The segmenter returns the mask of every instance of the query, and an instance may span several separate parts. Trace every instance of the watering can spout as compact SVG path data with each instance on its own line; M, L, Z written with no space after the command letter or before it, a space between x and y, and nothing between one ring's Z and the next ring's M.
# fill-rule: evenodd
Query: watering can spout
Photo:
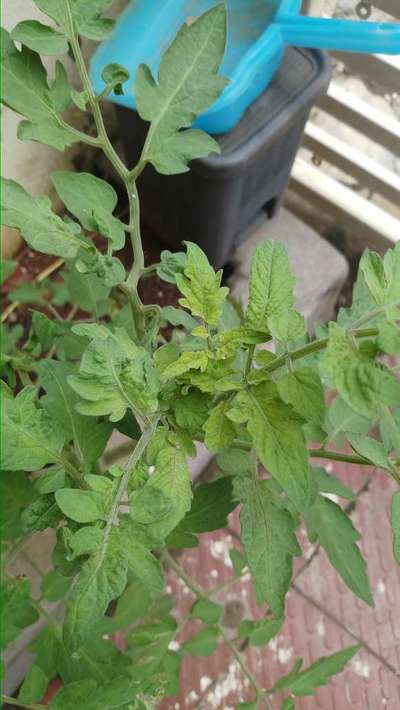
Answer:
M400 24L386 23L368 23L359 21L337 20L301 16L279 15L279 23L283 38L287 44L318 49L366 53L400 54Z

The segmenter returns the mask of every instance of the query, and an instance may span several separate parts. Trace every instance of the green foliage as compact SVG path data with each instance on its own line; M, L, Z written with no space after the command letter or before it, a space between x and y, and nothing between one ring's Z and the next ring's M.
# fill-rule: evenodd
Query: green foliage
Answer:
M287 253L282 245L272 240L258 246L254 253L251 266L249 290L249 303L246 318L246 325L254 330L261 331L268 334L270 330L269 318L278 317L292 308L294 303L293 290L295 280L290 270Z
M314 456L379 468L400 485L400 386L393 358L400 353L400 245L381 256L367 250L363 255L350 309L340 309L337 321L317 329L317 337L307 336L303 317L294 309L294 278L284 246L271 240L257 247L252 261L247 312L228 298L229 292L198 245L186 241L184 252L162 251L159 264L146 265L141 241L137 179L148 163L164 174L184 173L193 159L220 149L213 139L190 126L217 99L227 82L218 74L226 43L226 9L221 3L182 28L160 61L157 81L146 66L139 67L135 87L138 112L150 125L139 164L128 170L114 150L101 119L101 99L130 90L128 70L114 63L103 70L104 89L95 97L80 48L81 37L101 41L114 25L105 15L113 0L34 0L56 27L28 20L2 36L3 103L24 117L17 134L62 150L78 140L103 149L128 193L130 210L125 223L116 218L119 195L109 183L89 173L56 172L51 178L68 216L54 212L47 196L32 197L13 180L2 181L2 223L18 230L31 248L66 261L56 276L27 284L14 280L8 299L34 307L29 329L1 324L2 458L0 526L5 573L0 591L2 648L13 642L42 615L47 621L30 646L35 658L21 686L18 701L30 707L41 702L50 680L59 676L63 685L48 707L60 710L111 708L149 710L179 691L181 665L185 655L211 655L220 643L231 644L259 700L240 703L238 707L254 708L274 692L288 691L281 708L293 710L295 697L309 695L343 669L359 647L342 650L301 670L301 661L269 691L257 687L236 642L266 645L281 631L295 556L300 555L299 530L320 546L349 589L367 604L374 605L359 542L349 514L328 497L338 496L355 504L356 495L326 468L310 466ZM250 572L258 603L269 605L263 618L245 619L228 640L223 606L215 601L222 585L203 591L168 551L198 546L201 534L225 530L236 507L240 516L240 541L220 536L221 549L234 575L222 587ZM21 546L50 528L55 533L51 567L32 588L26 577L12 578L11 562ZM141 304L139 284L152 273L180 290L180 308ZM164 571L178 575L194 595L190 611L176 621L173 597L165 593ZM217 456L218 475L193 486L187 459L196 455L199 444ZM67 49L74 59L82 86L71 88L64 65L57 60L51 82L39 54L65 55ZM400 492L393 493L391 516L394 558L400 563ZM73 128L65 111L72 104L93 116L90 134ZM128 271L115 254L125 246L125 232L130 234L134 259ZM44 604L61 602L66 614L62 623L50 620ZM1 261L2 283L14 273L16 262ZM114 450L114 429L126 439ZM189 638L184 628L189 620L192 630Z
M50 199L45 196L33 198L19 185L15 181L2 179L1 187L2 205L1 222L7 226L17 228L28 244L35 250L48 254L65 258L76 258L79 249L86 246L79 234L81 229L76 224L64 221L52 211Z
M278 617L282 616L284 609L284 600L290 584L292 575L293 558L301 553L295 534L296 524L291 514L273 501L266 481L258 481L254 482L246 481L242 491L243 503L240 517L241 525L241 536L250 570L252 574L256 595L258 602L267 601L274 614Z
M117 204L117 195L112 186L96 177L86 173L75 173L58 171L52 174L52 181L60 198L71 214L77 218L85 229L98 232L108 238L112 243L114 251L123 248L125 241L124 227L120 220L116 218L112 214Z
M217 75L224 53L226 41L226 12L224 4L220 4L203 14L191 27L184 25L171 45L164 54L158 69L158 84L154 79L148 66L141 65L136 76L135 93L139 115L145 120L151 122L150 128L141 158L141 162L151 162L161 174L171 174L185 172L189 161L207 155L213 151L219 152L218 144L210 137L201 131L189 128L196 117L212 105L227 83L225 79Z
M393 534L393 550L396 561L400 564L400 492L398 492L393 495L392 504L391 515L391 519Z
M287 676L279 680L275 687L276 690L290 689L293 694L297 696L306 696L313 695L315 689L320 686L326 685L328 680L331 676L341 672L344 667L359 650L360 646L356 645L327 657L322 658L308 668L301 672L299 668L294 672L293 671Z
M65 440L64 431L57 421L52 420L44 410L35 406L36 392L35 387L27 387L19 393L15 399L7 394L3 398L2 447L1 455L2 467L6 470L19 470L34 471L42 468L47 464L60 462L61 458L61 453Z
M123 418L128 408L134 413L140 410L153 413L157 407L157 397L159 386L157 375L151 363L150 357L144 348L136 345L123 329L117 329L115 334L106 333L99 338L96 330L93 339L84 352L80 366L78 375L72 375L67 379L70 385L81 399L76 408L81 414L93 416L108 415L113 423Z
M176 283L184 298L180 298L180 304L190 310L193 316L198 316L209 326L217 325L221 317L223 304L228 292L227 287L221 287L222 271L215 273L201 249L195 244L187 242L187 254L183 274L177 273L176 278Z
M20 52L16 47L5 30L2 30L2 48L1 67L3 79L2 94L2 102L27 119L20 123L18 129L18 137L22 140L33 140L47 144L61 151L76 142L77 138L73 129L60 120L59 113L64 111L71 102L70 91L64 66L58 61L55 80L49 88L47 73L38 54L23 44ZM65 44L61 35L60 39L56 37L57 43ZM52 42L54 47L54 36Z
M310 539L313 543L318 539L325 551L330 561L349 588L369 605L373 607L373 600L365 568L365 562L356 544L360 536L353 526L351 521L339 505L323 496L319 496L306 517Z
M54 55L63 54L68 51L68 44L64 36L56 31L52 28L37 21L26 20L19 23L14 29L11 35L12 39L17 42L21 42L25 46L34 51L46 55Z

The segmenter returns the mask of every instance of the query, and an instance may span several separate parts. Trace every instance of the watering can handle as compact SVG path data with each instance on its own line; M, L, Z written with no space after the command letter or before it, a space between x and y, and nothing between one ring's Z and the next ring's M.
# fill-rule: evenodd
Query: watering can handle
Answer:
M321 49L367 53L400 54L400 23L377 23L357 21L339 20L299 16L295 17L289 15L285 16L280 15L278 21L285 43L294 46Z

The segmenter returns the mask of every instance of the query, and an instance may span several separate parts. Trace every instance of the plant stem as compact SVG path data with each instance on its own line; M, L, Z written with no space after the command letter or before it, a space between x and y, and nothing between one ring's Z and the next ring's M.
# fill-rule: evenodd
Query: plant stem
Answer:
M376 465L366 459L360 456L356 455L349 455L338 452L330 451L322 448L318 449L309 450L309 454L311 458L323 458L331 460L354 464L359 465L365 465L372 466Z
M322 350L326 348L330 338L321 338L323 339L316 340L298 349L284 354L278 357L269 364L263 368L263 371L268 372L272 372L277 370L284 366L288 360L295 361ZM378 329L374 328L367 329L360 329L353 332L352 337L359 338L373 337L378 335Z
M2 703L6 703L7 704L12 705L23 708L27 710L43 710L45 706L41 704L34 704L28 703L24 701L19 701L18 699L2 694L1 695L1 699Z
M124 183L128 196L130 212L129 231L131 238L134 260L134 264L125 284L128 288L131 304L134 314L134 319L140 335L144 330L144 322L143 307L137 293L137 286L144 267L144 257L140 232L140 223L139 200L135 181L138 175L138 170L129 171L120 158L112 145L107 133L98 99L93 89L80 46L74 24L70 6L70 0L67 0L67 9L69 24L69 41L84 90L87 92L88 100L94 119L98 135L98 144Z
M234 642L230 639L222 625L218 623L218 629L225 642L228 646L243 672L256 692L256 700L257 704L262 698L267 709L271 707L265 695L264 689L259 685L256 679L247 665L242 654L236 646Z
M145 428L140 439L138 441L136 446L125 465L123 474L113 500L106 526L103 532L103 538L101 548L101 555L104 556L106 551L109 537L117 516L119 507L122 499L127 489L132 472L135 467L140 460L153 436L159 419L154 419L147 428Z
M246 677L254 688L256 692L258 702L261 698L265 699L266 707L270 707L264 695L264 691L260 686L248 667L242 655L235 645L227 635L223 626L218 623L218 629L220 634L230 649ZM186 585L195 595L199 599L203 599L208 597L210 593L208 593L199 586L188 576L183 568L179 565L168 551L164 551L162 557L174 571L177 576L183 580Z
M250 371L252 365L255 349L255 345L251 345L249 348L248 353L245 370L245 377L246 379Z
M179 577L184 581L186 585L197 597L202 598L206 598L206 592L193 581L186 573L183 568L179 565L168 551L163 551L162 557L174 571L178 577Z

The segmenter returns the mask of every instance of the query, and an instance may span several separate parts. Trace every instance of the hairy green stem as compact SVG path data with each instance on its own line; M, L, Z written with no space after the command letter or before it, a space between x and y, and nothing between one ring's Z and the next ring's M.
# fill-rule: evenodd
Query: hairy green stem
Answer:
M128 487L129 481L133 470L143 455L156 430L158 419L154 419L147 428L145 428L133 451L129 457L124 467L124 472L121 478L111 506L107 523L103 533L102 550L102 555L105 554L109 537L113 526L115 522L122 499Z
M87 93L89 103L98 133L97 144L102 150L123 182L127 191L130 211L129 228L133 252L134 263L126 282L138 335L143 337L145 322L142 305L137 292L137 286L144 267L144 256L140 231L140 223L139 200L135 181L138 175L133 171L129 171L116 152L107 134L98 98L93 89L75 29L69 0L67 6L69 25L69 41L83 87Z
M257 704L262 700L266 709L270 709L271 707L269 702L265 696L265 691L259 684L251 671L248 667L242 654L239 650L234 642L230 639L222 625L218 623L218 629L220 634L231 651L242 671L256 692L256 700Z
M289 359L292 361L298 360L322 350L326 348L329 342L329 338L321 338L323 339L316 340L298 349L285 353L274 360L263 368L263 371L268 372L276 371L285 365ZM352 333L353 337L358 338L374 337L378 335L378 329L374 328L367 329L361 329L357 330Z
M230 649L233 655L237 661L243 672L255 690L257 698L257 702L262 698L265 703L265 707L269 709L270 705L264 695L264 691L260 686L248 667L242 655L234 643L229 637L221 624L218 624L218 629L220 634ZM164 551L162 555L163 560L173 569L175 573L186 585L194 594L199 599L207 599L210 593L203 589L194 582L180 565L176 561L168 551ZM209 591L215 592L214 589Z
M309 450L310 458L323 458L331 460L360 465L374 466L375 465L363 457L356 455L350 455L332 451L321 448L319 449L313 449Z
M252 345L249 347L248 354L245 369L245 377L246 379L251 369L255 351L255 345Z

